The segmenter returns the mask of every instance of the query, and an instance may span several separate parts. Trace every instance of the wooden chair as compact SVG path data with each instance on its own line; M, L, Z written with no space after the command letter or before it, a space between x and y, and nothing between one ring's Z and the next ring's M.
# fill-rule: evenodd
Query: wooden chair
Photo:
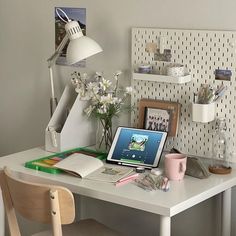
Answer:
M21 235L15 212L16 211L26 219L42 223L52 224L52 230L41 232L33 235L36 236L66 236L64 235L73 236L118 236L120 234L92 219L81 220L77 223L73 223L75 216L74 198L72 193L67 189L63 187L41 184L32 183L20 180L13 177L8 169L4 168L0 173L0 182L2 190L5 209L11 236L19 236Z

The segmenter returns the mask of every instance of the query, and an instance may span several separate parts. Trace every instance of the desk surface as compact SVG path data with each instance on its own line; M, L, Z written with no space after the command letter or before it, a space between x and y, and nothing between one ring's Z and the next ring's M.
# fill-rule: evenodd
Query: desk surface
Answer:
M16 175L25 180L61 185L67 187L74 193L126 206L169 217L173 216L229 188L233 187L236 183L236 171L232 169L232 173L228 175L212 175L207 179L202 180L188 176L185 176L184 180L180 181L170 181L170 189L167 193L160 190L148 192L138 187L132 183L127 184L116 188L113 183L105 183L83 179L65 174L60 174L54 175L30 169L24 167L24 163L31 160L51 154L43 150L43 148L35 148L29 150L2 157L0 157L0 167L9 166L10 168Z

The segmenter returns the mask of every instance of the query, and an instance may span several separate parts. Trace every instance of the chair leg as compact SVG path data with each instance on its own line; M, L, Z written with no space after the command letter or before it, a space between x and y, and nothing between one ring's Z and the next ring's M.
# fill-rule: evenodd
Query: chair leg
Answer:
M4 176L4 171L0 171L0 186L2 190L2 195L5 209L9 227L10 235L13 236L21 236L20 232L19 227L16 216L13 206L11 198L6 181L5 174Z
M52 224L53 232L53 236L62 236L62 232L61 221L60 211L58 195L58 191L56 190L50 190L50 196L51 210Z

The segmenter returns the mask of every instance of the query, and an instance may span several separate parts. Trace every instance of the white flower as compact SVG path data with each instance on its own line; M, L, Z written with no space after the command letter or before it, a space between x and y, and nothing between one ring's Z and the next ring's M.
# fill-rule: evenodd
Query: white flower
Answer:
M98 93L95 97L93 93L92 96L90 92L90 98L93 104L95 104L100 103L101 97Z
M114 76L115 80L118 80L118 78L122 73L123 72L119 70L115 72Z
M95 75L95 79L97 80L99 80L104 77L103 76L102 72L96 72Z
M81 77L83 80L86 80L88 76L88 74L87 73L83 73Z
M91 104L90 106L84 109L84 112L88 115L86 116L90 116L92 112L94 109L94 108Z
M96 72L95 74L100 77L102 77L102 72Z
M95 82L91 83L93 82L91 82L87 84L87 89L89 92L93 92L89 95L92 96L94 94L98 94L99 90L98 84Z
M72 78L71 81L72 84L76 86L77 85L79 84L79 79L77 78Z
M112 104L113 103L113 99L112 94L109 94L101 96L100 101L102 104Z
M131 95L132 93L133 92L134 92L133 88L130 86L131 87L126 87L125 90L126 94L127 94Z
M98 109L98 113L101 114L106 114L107 112L107 106L105 104L103 105L99 108Z
M117 97L113 97L112 102L112 104L117 104L121 103L122 99L121 99Z
M112 82L108 80L107 80L104 78L101 79L103 80L99 82L101 83L99 83L103 91L105 91L111 86Z
M79 95L80 97L84 99L87 95L87 93L86 88L84 84L79 83L79 85L78 83L75 89L75 90Z
M119 87L119 82L118 78L122 72L120 71L116 71L113 78L113 82L115 82L115 87L110 80L108 80L103 77L102 73L96 71L95 77L93 77L93 81L91 80L89 81L86 79L87 75L85 74L81 75L78 73L71 74L76 78L71 79L72 84L75 86L76 91L81 98L81 99L85 99L90 100L91 104L83 111L88 115L86 116L94 115L100 119L111 119L115 115L117 115L123 111L124 102L128 95L135 91L131 87L127 87L121 90Z
M75 91L79 94L80 94L82 89L81 90L80 86L77 85L75 89Z

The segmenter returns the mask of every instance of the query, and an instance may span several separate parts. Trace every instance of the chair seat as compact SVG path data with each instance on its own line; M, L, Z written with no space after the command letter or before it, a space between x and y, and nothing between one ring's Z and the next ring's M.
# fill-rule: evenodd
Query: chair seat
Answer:
M116 231L113 230L100 223L95 220L91 219L84 219L86 220L82 220L77 223L70 224L68 225L64 225L62 228L63 232L63 236L109 236L121 236L121 234ZM31 236L52 236L52 233L49 229L48 231L44 231L39 233L34 234Z

